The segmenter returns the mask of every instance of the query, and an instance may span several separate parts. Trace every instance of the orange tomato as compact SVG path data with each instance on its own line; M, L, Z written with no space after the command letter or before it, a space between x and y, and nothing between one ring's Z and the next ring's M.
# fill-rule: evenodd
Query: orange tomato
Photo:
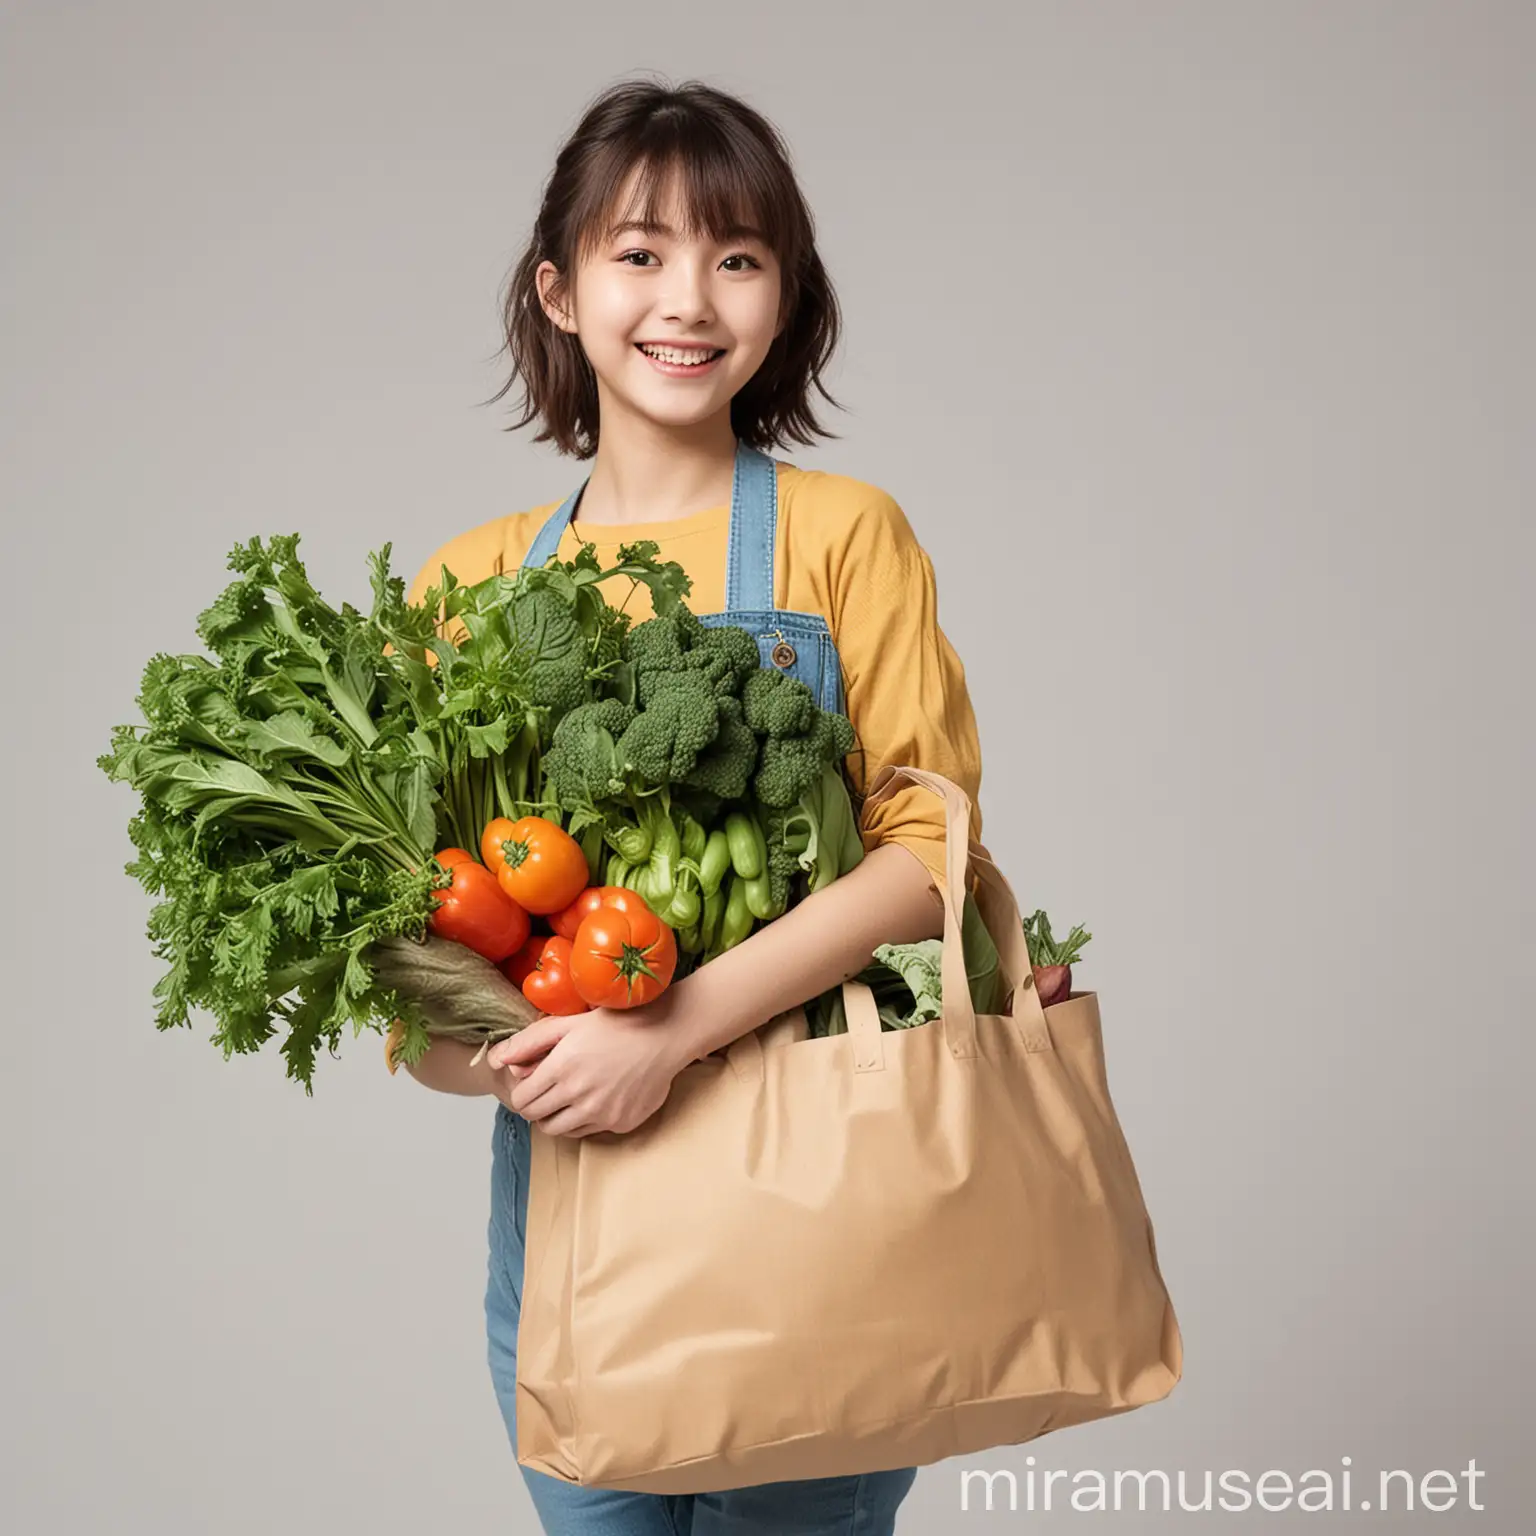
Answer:
M678 960L674 930L661 921L637 893L626 890L621 894L630 900L606 900L582 920L572 947L571 971L577 990L590 1007L627 1008L643 1005L661 994L670 983Z
M588 1011L588 1005L575 988L571 971L572 942L556 935L546 938L536 965L522 981L522 990L529 1002L546 1014L567 1015Z
M504 894L488 870L471 860L451 865L451 885L435 893L438 904L429 917L429 928L438 935L461 943L495 964L524 944L530 929L528 914Z
M482 834L480 852L486 868L493 872L506 895L526 911L539 914L555 913L567 907L587 885L589 873L586 857L579 843L557 824L543 817L530 816L514 821L502 816L489 821Z

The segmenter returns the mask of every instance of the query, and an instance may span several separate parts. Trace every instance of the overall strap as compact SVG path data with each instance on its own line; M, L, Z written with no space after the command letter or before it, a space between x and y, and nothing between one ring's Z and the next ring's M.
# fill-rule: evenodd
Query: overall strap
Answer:
M765 611L773 608L777 507L777 466L775 460L738 440L733 473L733 486L728 538L725 601L726 611ZM588 483L586 479L545 522L530 545L523 562L524 567L542 567L555 552Z
M546 521L530 545L523 562L523 567L542 568L556 551L565 529L572 517L576 506L587 482L581 484Z
M778 503L776 461L738 440L727 556L725 607L726 612L764 612L774 608L774 570Z

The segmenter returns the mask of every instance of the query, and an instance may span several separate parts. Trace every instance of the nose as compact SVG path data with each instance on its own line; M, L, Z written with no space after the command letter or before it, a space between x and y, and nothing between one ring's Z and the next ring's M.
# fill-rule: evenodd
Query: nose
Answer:
M670 263L667 270L667 280L660 298L659 313L661 318L685 326L707 323L714 317L708 274L704 262L682 258Z

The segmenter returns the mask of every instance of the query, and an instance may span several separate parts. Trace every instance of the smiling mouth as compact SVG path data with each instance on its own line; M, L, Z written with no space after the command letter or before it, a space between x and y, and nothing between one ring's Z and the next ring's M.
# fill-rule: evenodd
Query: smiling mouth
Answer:
M720 348L704 353L696 353L687 361L682 362L659 356L641 344L635 344L637 350L652 360L669 367L685 368L706 366L724 355L726 349Z

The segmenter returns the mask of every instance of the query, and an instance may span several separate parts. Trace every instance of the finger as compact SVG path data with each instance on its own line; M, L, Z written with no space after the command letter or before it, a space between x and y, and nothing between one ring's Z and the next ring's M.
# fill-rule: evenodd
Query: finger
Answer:
M575 1090L558 1076L547 1064L541 1064L530 1077L517 1085L510 1096L511 1108L531 1120L541 1120L568 1105L575 1096Z
M529 1076L548 1054L546 1051L545 1055L529 1062L509 1064L505 1069L515 1080L521 1080Z
M564 1034L569 1026L564 1016L547 1016L506 1039L496 1043L486 1055L493 1067L497 1068L513 1063L527 1063L548 1051Z
M487 1052L486 1060L493 1069L499 1069L516 1059L514 1047L524 1040L529 1032L534 1026L528 1026L524 1031L495 1043Z
M593 1133L597 1128L586 1117L586 1112L578 1106L570 1105L540 1122L539 1128L548 1135L578 1138Z
M521 1076L515 1080L524 1103L530 1103L560 1076L561 1064L552 1049L532 1062L516 1064ZM510 1067L506 1069L509 1074L515 1069Z

